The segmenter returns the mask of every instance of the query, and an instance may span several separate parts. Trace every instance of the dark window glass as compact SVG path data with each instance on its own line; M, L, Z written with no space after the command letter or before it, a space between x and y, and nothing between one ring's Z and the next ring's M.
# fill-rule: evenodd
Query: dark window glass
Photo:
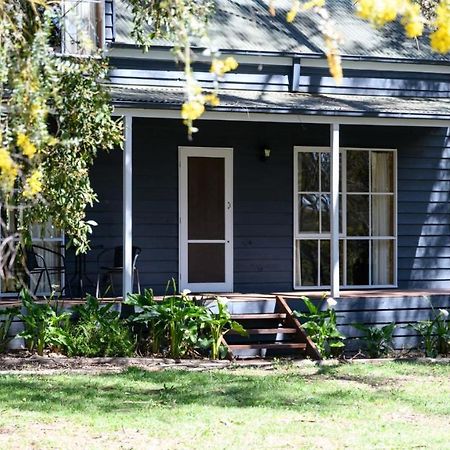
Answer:
M347 236L369 236L369 195L347 195Z
M319 232L319 195L309 194L299 194L299 232Z
M369 151L347 151L347 192L369 192Z
M298 152L298 190L304 192L312 192L319 191L319 153L307 152Z
M300 252L301 282L301 286L314 286L318 284L318 240L300 240L302 241L297 241Z
M369 241L363 240L347 240L347 284L356 286L361 285L369 285Z

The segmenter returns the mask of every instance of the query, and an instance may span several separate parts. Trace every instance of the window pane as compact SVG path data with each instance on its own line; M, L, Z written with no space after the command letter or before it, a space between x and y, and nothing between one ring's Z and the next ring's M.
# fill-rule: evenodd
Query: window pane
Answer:
M321 161L321 191L324 192L330 192L331 188L330 187L330 179L331 171L330 173L331 165L330 167L331 160L331 156L329 152L325 153L321 153L320 155Z
M347 240L347 285L369 285L369 241L357 240Z
M369 192L369 151L347 151L347 192Z
M393 166L393 152L378 152L374 151L371 155L372 173L372 192L393 192L394 181Z
M391 240L372 240L372 285L391 285L394 283L393 276L393 266L394 242Z
M393 196L387 195L372 195L372 236L394 236L393 223Z
M369 195L347 195L347 235L352 236L369 236Z
M304 195L299 195L299 232L319 232L319 195L311 195L308 194Z
M324 195L321 195L321 221L322 219L321 227L322 227L321 231L324 232L329 232L330 230L330 199L331 201L330 195L326 194L322 194Z
M321 285L330 285L330 241L326 240L322 240L320 243L320 277Z
M320 243L320 286L330 286L331 282L330 277L330 240L321 240ZM344 242L340 240L339 245L339 255L340 277L340 284L342 284L343 276L343 262L344 264L343 255L343 248Z
M298 191L304 191L309 192L319 191L319 153L307 152L298 152Z
M296 284L300 286L316 286L318 282L318 240L296 240L296 256L298 264L296 266L301 268L296 275L297 277Z
M61 239L63 234L61 230L57 228L50 221L45 224L36 224L31 226L31 235L32 239L36 239L38 240L45 239Z
M321 221L322 219L321 228L322 233L330 232L330 217L331 199L330 195L326 194L321 194ZM339 233L342 233L342 195L339 195Z
M331 155L328 151L327 153L320 153L321 163L321 192L331 192ZM339 189L341 192L342 188L342 153L340 153L339 158Z

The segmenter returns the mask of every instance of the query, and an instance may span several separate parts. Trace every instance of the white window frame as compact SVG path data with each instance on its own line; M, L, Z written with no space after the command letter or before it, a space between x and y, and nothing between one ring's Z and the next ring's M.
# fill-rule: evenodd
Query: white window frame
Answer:
M344 289L373 289L394 288L398 287L398 192L397 149L391 148L375 148L341 147L339 151L341 156L341 189L339 193L342 218L341 223L342 230L339 234L339 243L343 242L341 255L343 272L340 276L342 283L340 287ZM372 192L371 186L369 192L352 192L348 195L369 195L369 236L347 236L347 166L346 161L347 151L393 152L393 192ZM307 153L331 153L330 147L318 146L294 146L293 157L294 161L293 166L294 171L293 176L293 201L294 205L293 232L293 285L295 290L318 290L329 289L331 285L320 285L320 240L331 241L331 233L299 232L299 208L298 195L303 194L319 195L325 193L321 191L298 191L298 154L302 152ZM358 240L369 241L369 285L347 285L347 241ZM296 285L296 273L300 268L296 256L296 242L302 240L318 240L318 255L317 259L318 271L318 285L312 286ZM393 284L379 285L370 284L372 280L372 244L373 240L394 240L393 251ZM372 217L371 212L372 204L371 200L373 195L393 195L393 236L372 236ZM369 180L371 180L371 164L369 160ZM319 214L319 231L321 222L321 214ZM321 177L321 170L319 170L319 181Z

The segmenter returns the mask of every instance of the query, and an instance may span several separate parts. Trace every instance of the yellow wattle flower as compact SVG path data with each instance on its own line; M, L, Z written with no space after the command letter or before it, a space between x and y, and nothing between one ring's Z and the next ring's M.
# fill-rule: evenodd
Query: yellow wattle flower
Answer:
M24 155L31 159L32 159L37 151L36 147L24 133L19 133L17 137L17 144L22 151Z
M14 182L18 174L18 168L7 149L0 147L0 182L6 190L10 190L13 188Z
M437 52L442 53L446 53L450 51L450 1L449 0L445 1L442 1L438 6L436 10L436 18L433 24L437 29L431 34L430 39L431 47Z
M215 74L220 77L224 75L226 73L230 71L235 70L238 66L238 64L234 57L228 57L224 60L218 59L219 58L214 58L211 63L210 72Z
M32 198L42 190L42 180L43 176L42 172L38 169L37 169L26 179L26 183L23 192L23 196L26 198Z
M199 118L203 113L205 109L204 105L200 102L195 100L187 102L186 102L182 105L181 114L181 115L184 120L193 121Z

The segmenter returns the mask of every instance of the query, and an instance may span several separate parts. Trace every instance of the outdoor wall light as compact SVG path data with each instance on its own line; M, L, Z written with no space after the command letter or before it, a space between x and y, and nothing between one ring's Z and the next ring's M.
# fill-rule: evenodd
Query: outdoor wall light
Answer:
M269 159L271 155L271 149L269 148L265 148L263 149L262 158L264 161Z

